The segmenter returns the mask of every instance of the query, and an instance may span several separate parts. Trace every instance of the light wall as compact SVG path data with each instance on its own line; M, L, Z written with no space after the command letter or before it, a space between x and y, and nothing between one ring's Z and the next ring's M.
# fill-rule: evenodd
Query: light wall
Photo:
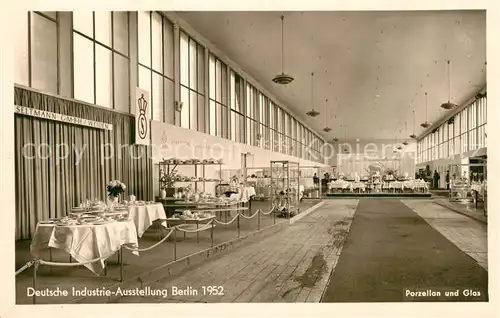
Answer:
M247 154L247 167L270 167L270 161L275 160L286 160L296 162L301 166L309 166L328 167L328 165L320 164L316 162L302 159L268 150L262 148L234 142L226 139L194 131L173 125L156 121L152 121L151 130L153 163L154 169L154 190L157 194L159 189L158 181L159 169L158 163L164 159L175 158L184 160L196 158L201 160L206 159L222 159L224 163L222 167L223 170L235 169L240 169L242 164L241 159L241 154ZM205 176L212 178L219 178L219 166L205 166ZM181 173L190 176L194 175L194 166L179 166L176 170ZM206 183L205 191L213 193L215 188L214 183ZM198 176L202 176L202 168L198 167Z

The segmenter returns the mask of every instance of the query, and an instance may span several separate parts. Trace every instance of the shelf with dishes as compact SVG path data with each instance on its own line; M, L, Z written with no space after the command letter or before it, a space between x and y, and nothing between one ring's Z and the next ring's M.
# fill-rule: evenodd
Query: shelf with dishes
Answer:
M223 159L203 159L193 158L189 159L169 158L167 159L163 158L158 164L159 168L159 174L158 179L160 192L158 197L163 200L167 197L172 197L179 187L175 187L180 183L190 183L194 185L194 189L191 188L187 191L192 193L206 192L206 184L208 183L221 185L222 181L222 171ZM219 173L218 177L207 177L205 166L219 166ZM193 167L193 174L190 176L186 175L190 169L183 168L182 174L176 169L180 166L189 166Z

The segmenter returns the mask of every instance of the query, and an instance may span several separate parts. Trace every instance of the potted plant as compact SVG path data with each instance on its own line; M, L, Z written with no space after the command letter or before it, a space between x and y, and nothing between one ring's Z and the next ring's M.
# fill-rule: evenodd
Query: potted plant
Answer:
M169 173L165 173L162 171L160 179L160 197L161 199L165 199L167 197L173 197L175 190L174 184L179 178L178 174L177 174L174 170Z

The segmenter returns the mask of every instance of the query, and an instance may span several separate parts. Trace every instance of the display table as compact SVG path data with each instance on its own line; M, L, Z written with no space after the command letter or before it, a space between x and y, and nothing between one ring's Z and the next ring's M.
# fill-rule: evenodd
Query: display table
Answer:
M128 206L128 211L129 219L133 220L137 231L138 237L142 237L145 231L152 225L154 221L159 220L163 220L167 219L162 203L155 203L153 204L138 205L134 204ZM167 225L165 221L160 224L166 228Z
M138 243L136 227L132 220L125 221L111 221L107 223L96 225L92 224L78 225L37 224L30 248L32 256L39 258L39 252L48 248L54 248L63 250L71 255L77 262L82 263L101 257L115 253L124 245L134 248L138 248ZM98 276L105 267L104 259L96 262L83 265ZM134 255L140 255L135 250Z

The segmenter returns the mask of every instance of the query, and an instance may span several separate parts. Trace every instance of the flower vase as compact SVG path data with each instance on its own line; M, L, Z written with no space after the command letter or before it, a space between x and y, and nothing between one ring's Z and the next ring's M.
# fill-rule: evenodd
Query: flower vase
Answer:
M167 195L167 191L165 189L161 189L160 192L160 198L162 199L166 199Z
M118 196L113 195L109 195L108 200L108 205L110 205L112 207L118 204Z

